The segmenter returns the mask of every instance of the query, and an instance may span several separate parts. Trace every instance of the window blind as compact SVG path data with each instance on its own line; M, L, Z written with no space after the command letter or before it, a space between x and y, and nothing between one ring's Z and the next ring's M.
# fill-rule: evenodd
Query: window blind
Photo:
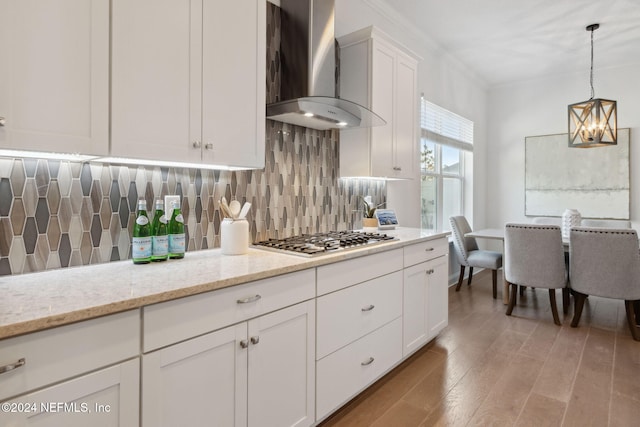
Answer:
M469 151L473 151L473 122L463 117L445 109L422 98L421 101L421 137L439 144L447 145L459 149Z

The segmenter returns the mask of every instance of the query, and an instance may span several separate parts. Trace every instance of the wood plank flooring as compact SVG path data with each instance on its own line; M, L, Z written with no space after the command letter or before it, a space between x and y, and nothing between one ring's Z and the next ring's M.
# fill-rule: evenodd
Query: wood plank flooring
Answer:
M348 427L363 426L384 427L463 426L599 426L640 426L640 343L632 340L626 322L623 302L589 296L578 328L570 328L573 305L567 315L562 316L561 297L558 292L558 304L562 327L554 325L546 289L535 290L527 289L524 297L519 299L511 317L505 315L506 308L499 293L497 301L491 298L491 272L483 271L476 275L470 288L465 285L456 293L453 286L449 290L449 325L436 339L321 424L325 427Z

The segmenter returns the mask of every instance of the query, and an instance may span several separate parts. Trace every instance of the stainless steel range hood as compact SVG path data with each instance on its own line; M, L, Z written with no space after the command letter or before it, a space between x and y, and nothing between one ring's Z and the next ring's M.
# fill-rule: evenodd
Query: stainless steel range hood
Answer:
M336 53L334 33L334 8L335 0L280 0L281 15L281 94L283 101L267 104L266 115L268 119L321 130L376 126L387 124L382 118L361 105L337 97L336 88Z

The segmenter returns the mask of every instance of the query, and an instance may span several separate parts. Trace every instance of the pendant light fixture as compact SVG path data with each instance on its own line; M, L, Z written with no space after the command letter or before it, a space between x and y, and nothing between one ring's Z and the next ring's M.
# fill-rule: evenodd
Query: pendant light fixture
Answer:
M598 23L586 26L586 30L591 32L591 61L590 76L591 98L586 101L569 105L568 108L568 143L569 147L586 148L613 145L617 145L617 105L616 101L597 98L594 99L593 74L593 32L600 27Z

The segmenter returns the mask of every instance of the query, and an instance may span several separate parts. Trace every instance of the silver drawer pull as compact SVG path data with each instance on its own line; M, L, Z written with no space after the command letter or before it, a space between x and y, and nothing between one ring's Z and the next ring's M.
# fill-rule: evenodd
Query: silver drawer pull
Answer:
M258 344L260 340L259 336L254 336L250 338L251 345L252 344Z
M426 275L427 274L429 275L434 273L434 269L430 269L426 271Z
M0 117L0 127L5 126L6 122L6 121L5 117Z
M366 307L364 307L360 310L363 312L367 312L373 310L375 306L374 305L370 305Z
M240 299L237 300L238 305L239 304L243 304L258 301L260 298L261 300L261 295L257 294L253 296Z
M248 348L249 344L247 340L241 340L240 343L241 348L245 349Z
M425 251L428 252L432 251L436 248L430 247L428 248L426 248Z
M0 374L1 374L12 371L26 364L26 362L25 358L21 358L16 362L12 364L8 364L3 366L0 366Z
M361 365L364 366L371 365L369 364L373 363L374 359L373 357L369 357L369 359L363 362L361 362Z

